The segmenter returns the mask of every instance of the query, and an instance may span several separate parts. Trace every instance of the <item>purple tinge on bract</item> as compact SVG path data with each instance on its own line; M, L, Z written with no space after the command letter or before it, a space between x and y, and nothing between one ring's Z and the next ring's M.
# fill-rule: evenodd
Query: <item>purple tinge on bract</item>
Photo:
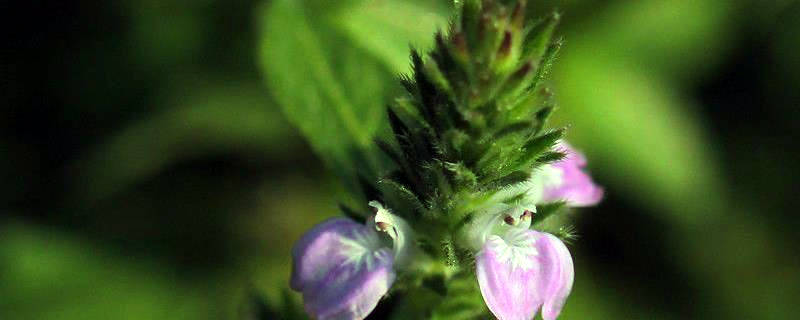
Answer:
M315 226L298 241L293 250L293 265L290 283L291 288L302 293L306 311L317 319L363 319L374 309L381 297L385 295L395 278L393 267L394 257L390 248L385 246L374 229L344 218L334 218Z
M557 238L549 234L525 229L514 229L502 235L493 235L488 238L483 248L476 257L476 271L481 292L490 311L500 320L531 320L540 308L544 320L551 320L557 317L572 287L574 272L571 257L563 243Z
M554 169L559 171L561 175L560 183L549 187L545 188L542 201L547 202L562 200L567 201L568 206L578 207L589 206L597 204L603 197L603 189L595 184L587 173L583 171L586 164L586 158L580 153L576 151L565 142L560 142L557 148L561 150L566 154L566 158L552 165Z

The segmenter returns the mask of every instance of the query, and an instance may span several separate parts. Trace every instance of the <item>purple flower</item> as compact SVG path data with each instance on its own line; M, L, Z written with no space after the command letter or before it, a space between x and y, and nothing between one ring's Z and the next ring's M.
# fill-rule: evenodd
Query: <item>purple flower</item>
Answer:
M566 142L562 141L558 147L567 155L565 159L552 165L551 168L555 177L545 185L542 195L542 202L548 202L562 200L567 201L568 205L575 207L583 207L597 204L603 196L603 189L594 184L591 177L582 170L586 165L586 158L580 153L576 151Z
M569 251L559 239L551 234L529 230L530 220L529 212L525 211L520 218L521 223L517 223L513 217L507 216L503 219L506 226L502 227L495 226L495 232L487 238L482 248L476 256L476 271L479 285L483 298L491 312L500 320L530 320L541 310L543 320L552 320L558 316L572 287L574 273L572 260Z
M302 293L305 309L309 314L318 319L363 319L373 310L381 298L386 294L396 277L395 267L409 256L405 240L409 235L404 221L391 213L375 201L369 204L377 208L377 214L370 218L367 225L357 223L349 219L343 218L330 219L316 226L302 236L293 249L293 263L290 287L294 290ZM389 238L377 231L387 232ZM394 240L392 245L390 238Z

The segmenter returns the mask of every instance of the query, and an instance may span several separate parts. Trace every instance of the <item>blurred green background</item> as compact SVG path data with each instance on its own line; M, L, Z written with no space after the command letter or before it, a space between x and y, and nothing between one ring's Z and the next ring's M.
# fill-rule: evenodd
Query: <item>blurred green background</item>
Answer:
M408 43L425 49L435 28L444 26L453 4L445 0L346 0L200 1L125 0L89 2L26 1L0 4L3 40L0 80L4 106L0 112L0 319L284 319L297 307L296 295L286 296L290 247L303 231L328 216L338 215L337 203L355 201L346 195L356 165L380 173L382 159L374 157L370 139L387 134L382 106L400 90L396 76L407 71ZM544 15L556 8L563 13L561 30L567 41L551 78L560 106L557 123L570 126L568 139L588 155L592 173L608 194L601 206L576 212L574 222L581 237L571 248L576 263L576 283L561 319L790 319L796 317L800 285L797 178L800 164L796 139L800 134L800 1L696 0L584 1L531 1L530 16ZM392 310L392 300L382 304L371 318L381 318Z

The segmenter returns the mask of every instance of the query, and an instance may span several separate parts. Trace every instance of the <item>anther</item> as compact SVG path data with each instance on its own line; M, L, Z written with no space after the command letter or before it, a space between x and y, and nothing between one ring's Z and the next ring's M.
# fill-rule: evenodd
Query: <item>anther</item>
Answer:
M508 215L507 214L504 218L504 222L509 225L515 225L515 220L512 216Z
M533 216L533 212L529 210L524 210L523 214L520 217L521 220L528 219L532 218Z
M391 227L392 226L388 223L384 222L376 222L376 227L381 231L388 232L388 231Z

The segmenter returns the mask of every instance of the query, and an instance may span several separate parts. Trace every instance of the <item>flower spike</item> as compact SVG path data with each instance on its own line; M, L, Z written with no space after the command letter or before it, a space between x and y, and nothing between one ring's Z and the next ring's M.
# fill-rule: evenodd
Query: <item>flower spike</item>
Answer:
M557 103L547 87L547 77L563 41L552 38L560 16L556 13L539 20L525 18L527 0L461 0L457 6L460 13L445 32L437 32L432 50L426 54L412 49L411 72L400 80L406 92L388 105L387 114L391 135L377 144L393 165L382 173L376 190L367 182L365 196L387 202L370 201L373 214L364 225L345 219L332 219L310 230L295 247L292 288L303 293L306 310L317 319L361 319L367 316L397 278L404 280L398 291L425 288L425 292L440 295L434 299L420 299L418 314L402 315L411 318L485 318L486 307L500 320L530 320L539 313L544 320L557 318L572 288L574 273L571 254L557 236L532 229L563 207L592 206L600 201L604 193L584 170L587 160L563 141L566 128L548 128L547 122ZM383 206L391 205L395 212Z

